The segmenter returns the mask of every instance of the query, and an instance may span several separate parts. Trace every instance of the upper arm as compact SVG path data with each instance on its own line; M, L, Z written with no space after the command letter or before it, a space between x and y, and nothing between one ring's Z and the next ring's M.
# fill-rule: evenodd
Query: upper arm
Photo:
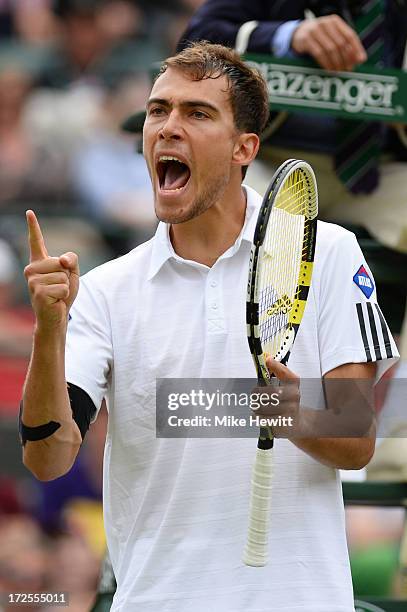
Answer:
M92 420L94 419L107 392L113 364L113 345L111 335L110 318L108 310L103 298L95 283L91 283L86 277L81 279L80 290L70 312L71 317L68 325L65 356L65 366L66 380L87 395L89 399L85 401L89 412L93 408Z
M314 288L318 311L318 338L322 376L330 373L331 378L335 376L365 378L375 369L376 382L398 357L398 352L390 331L378 304L374 279L354 235L331 224L318 224L318 231L321 235L315 258L316 282ZM338 367L347 365L346 369L332 374ZM363 367L371 363L376 363L377 367Z
M351 379L368 379L375 381L377 366L376 362L370 362L368 363L349 363L343 364L327 372L324 377L326 379L332 378Z

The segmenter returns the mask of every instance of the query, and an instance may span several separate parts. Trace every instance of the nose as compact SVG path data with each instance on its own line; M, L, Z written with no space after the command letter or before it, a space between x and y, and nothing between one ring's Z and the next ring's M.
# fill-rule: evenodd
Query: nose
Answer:
M175 111L171 111L167 116L160 129L159 133L159 137L164 140L177 140L181 138L182 131L181 120L178 113Z

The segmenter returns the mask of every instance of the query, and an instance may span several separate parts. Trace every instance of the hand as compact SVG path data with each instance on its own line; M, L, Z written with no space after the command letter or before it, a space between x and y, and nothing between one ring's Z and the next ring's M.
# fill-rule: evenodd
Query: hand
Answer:
M75 253L69 252L57 257L49 257L38 221L33 211L29 210L26 214L29 236L30 264L23 270L28 284L31 302L36 316L38 327L49 329L55 329L66 325L70 307L75 299L79 288L79 273L78 258Z
M366 61L367 54L356 32L338 15L334 14L313 19L307 19L301 22L292 35L291 47L297 53L311 55L321 67L327 70L351 70L357 65Z
M254 413L260 417L286 417L280 425L272 425L272 432L275 437L284 437L289 438L297 431L298 427L300 404L300 395L299 388L300 380L297 375L286 366L275 360L269 357L265 362L271 375L275 377L271 379L271 384L265 387L260 387L253 390L257 394L270 394L270 402L263 401L261 406ZM276 395L278 398L278 404L276 401ZM291 421L287 420L291 417Z

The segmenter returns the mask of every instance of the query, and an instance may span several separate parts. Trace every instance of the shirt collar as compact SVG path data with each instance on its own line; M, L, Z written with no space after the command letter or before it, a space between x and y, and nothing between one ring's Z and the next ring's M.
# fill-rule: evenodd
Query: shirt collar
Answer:
M181 261L185 261L176 254L172 246L169 234L169 224L159 222L155 235L153 239L152 254L147 279L151 280L159 271L169 258L178 259ZM245 221L241 232L232 248L233 254L239 250L242 241L251 243L253 239L257 218L257 212L261 203L261 196L253 189L244 185L247 197L247 201Z
M243 185L247 195L247 199L246 216L244 225L242 229L241 236L241 240L247 241L252 243L257 222L258 213L262 202L262 197L252 188L246 185Z

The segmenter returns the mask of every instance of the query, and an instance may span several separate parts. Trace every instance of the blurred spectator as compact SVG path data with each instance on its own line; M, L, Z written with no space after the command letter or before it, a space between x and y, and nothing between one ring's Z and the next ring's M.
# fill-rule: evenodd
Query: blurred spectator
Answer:
M23 42L33 45L43 45L48 44L54 40L58 34L58 25L54 15L50 9L51 0L14 0L14 11L13 20L15 33Z
M99 60L109 51L110 41L104 30L100 26L98 15L102 2L87 0L76 1L58 0L53 3L54 10L60 19L61 37L59 48L54 50L54 65L49 66L47 71L42 75L44 86L63 86L83 75L94 72L95 67Z
M140 8L136 3L126 0L111 0L106 2L102 7L99 16L99 24L101 28L105 33L109 40L113 43L122 39L131 38L135 36L142 36L145 28L144 15Z
M45 587L48 561L47 556L46 542L38 525L30 518L24 515L10 515L0 520L0 593L39 592ZM17 606L11 606L10 609L17 610Z
M69 171L71 157L76 154L77 148L90 139L100 120L101 113L105 92L88 84L82 83L72 87L68 90L37 89L33 93L26 106L26 124L32 139L40 143L47 150L63 159L64 164L63 191L66 200L73 196L70 192L71 179Z
M24 223L24 210L31 208L53 215L63 213L69 217L76 212L70 172L71 156L75 154L76 147L92 132L99 116L102 96L91 88L79 88L66 92L32 91L33 76L23 54L12 62L3 58L0 67L0 182L2 186L0 193L0 207L3 212L21 214L17 221ZM49 244L59 250L66 244L66 250L75 249L84 257L84 270L105 261L110 255L97 230L82 219L60 217L55 220L49 219L45 226L49 236ZM15 232L18 223L14 222L12 230L14 243L23 261L27 261L25 232ZM0 228L4 234L5 216L0 219ZM68 237L69 231L74 236L74 242Z
M87 212L91 214L101 225L102 229L111 230L112 223L123 228L129 236L129 242L127 250L151 237L156 225L151 184L144 157L135 151L134 138L130 138L119 131L119 126L132 110L144 107L149 85L148 79L138 79L125 81L106 98L104 106L104 120L94 132L91 139L80 148L73 159L73 183ZM124 244L122 251L126 250Z
M151 35L156 39L161 40L165 47L164 57L171 55L175 52L177 44L190 19L194 12L203 2L203 0L160 0L153 3L149 3L139 0L139 4L143 5L149 22L149 26L151 30Z
M102 469L107 420L107 412L105 406L99 413L97 419L87 434L78 459L68 474L53 481L35 483L40 493L40 508L39 517L44 530L49 534L53 534L50 561L48 568L46 587L48 591L68 591L70 596L69 609L79 612L89 610L96 588L101 562L106 546L103 523L102 502Z
M107 0L54 0L53 7L60 25L60 39L51 51L48 62L41 75L41 84L46 87L64 88L75 82L84 81L98 87L113 85L129 74L148 69L152 62L161 58L160 45L143 36L142 14L131 2Z
M18 307L16 303L16 295L17 279L20 274L19 263L12 249L4 240L0 240L0 416L8 413L14 417L17 413L21 396L21 392L31 348L33 319L31 310L26 307Z
M37 524L30 518L24 515L9 515L6 520L0 520L0 594L11 593L67 592L69 599L69 610L73 612L83 612L90 609L96 588L100 564L100 558L94 554L83 538L73 535L62 535L52 540L47 539ZM43 610L56 612L60 607L47 605L43 607L13 604L0 608L4 612Z
M27 123L27 107L32 85L32 77L22 63L7 66L0 66L0 182L2 187L0 191L0 206L12 204L14 209L17 202L32 202L38 200L42 202L57 199L65 199L69 189L67 177L67 160L58 147L47 142L32 131Z
M67 592L69 596L69 612L82 612L90 610L97 584L101 559L94 555L83 539L76 536L60 536L52 541L50 551L46 585L46 592ZM48 612L60 612L61 606L47 606L42 608Z
M0 36L3 41L6 38L17 38L31 44L43 44L48 42L54 38L57 32L56 21L50 9L51 0L0 0Z
M11 248L5 241L0 239L0 356L23 357L28 358L31 350L32 330L32 317L28 309L16 308L16 281L19 274L20 274L19 263L14 253Z
M348 544L350 551L352 574L355 592L359 596L382 597L399 596L397 583L398 555L399 544L403 531L403 508L358 507L354 506L346 508L346 520Z
M13 15L12 6L12 0L0 0L0 38L4 40L6 38L10 38L14 33Z
M6 516L18 514L22 509L21 504L19 499L18 488L15 481L11 477L5 476L0 474L0 534L1 532L1 524L5 517Z
M99 125L105 97L112 88L119 87L122 81L132 75L146 74L153 60L159 58L160 54L142 35L142 13L131 2L107 0L62 0L52 3L61 26L61 37L50 50L48 60L43 63L38 80L42 87L34 92L27 103L25 111L25 121L32 139L40 143L53 159L55 166L59 161L61 168L50 168L48 163L48 180L54 180L60 188L60 201L72 202L71 181L69 162L79 147L93 136Z

